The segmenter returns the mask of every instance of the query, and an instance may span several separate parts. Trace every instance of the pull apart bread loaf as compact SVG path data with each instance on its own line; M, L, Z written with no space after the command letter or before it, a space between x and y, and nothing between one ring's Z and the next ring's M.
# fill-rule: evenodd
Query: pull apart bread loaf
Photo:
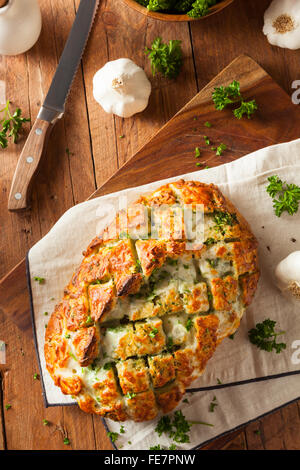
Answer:
M238 329L244 310L252 301L259 278L257 242L247 222L215 185L181 180L161 187L149 196L142 197L126 211L117 214L115 222L94 239L87 249L82 262L65 290L64 297L53 313L46 329L45 354L47 368L55 383L63 392L74 396L82 410L119 421L130 419L137 421L153 420L160 411L167 413L179 403L191 382L201 375L219 343ZM202 203L204 210L204 240L192 249L186 247L189 241L184 230L180 238L175 237L175 216L167 217L168 210L161 211L161 223L155 225L156 235L149 238L151 225L150 221L153 208L170 207L176 205L193 207ZM170 229L170 235L165 237L166 227Z

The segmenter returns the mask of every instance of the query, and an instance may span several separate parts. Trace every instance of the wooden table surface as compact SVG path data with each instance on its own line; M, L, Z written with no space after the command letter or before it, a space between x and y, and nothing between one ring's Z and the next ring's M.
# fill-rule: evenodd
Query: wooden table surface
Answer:
M200 89L240 53L248 54L265 68L280 85L291 95L291 81L299 79L300 52L271 47L262 33L263 14L271 0L237 0L222 13L198 22L177 24L153 21L129 9L119 0L102 0L83 60L69 96L64 117L55 127L40 174L34 186L31 210L20 214L7 213L7 202L10 185L19 154L29 129L28 124L20 143L0 152L0 279L24 256L27 250L45 234L69 207L84 200L112 174ZM33 377L38 371L33 342L19 331L13 323L6 319L0 309L0 339L6 342L6 364L0 365L0 449L110 449L111 445L105 433L100 419L83 413L76 407L56 407L45 409L42 398L40 382ZM92 97L92 76L106 61L128 56L151 74L149 64L143 50L158 35L165 40L181 39L184 53L183 71L175 82L158 77L151 78L153 89L149 106L145 112L130 119L125 120L105 114ZM15 57L0 57L0 102L8 98L34 120L49 86L80 0L39 0L43 17L43 30L38 42L27 54ZM220 439L207 446L214 449L300 449L300 403L294 403L251 424L228 439ZM63 445L63 437L68 434L71 446ZM43 425L42 419L50 421L48 426ZM8 404L12 405L8 411L4 406Z

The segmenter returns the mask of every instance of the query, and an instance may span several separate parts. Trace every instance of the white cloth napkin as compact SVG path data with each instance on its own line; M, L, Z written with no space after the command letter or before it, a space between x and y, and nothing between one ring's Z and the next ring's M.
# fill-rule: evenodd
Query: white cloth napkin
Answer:
M249 222L259 242L260 263L262 274L253 304L249 307L233 340L225 339L209 362L203 376L193 383L191 389L216 388L214 392L208 390L187 395L189 402L180 405L187 417L212 422L214 427L194 425L191 432L191 443L179 447L189 449L298 397L299 393L300 376L295 374L300 373L300 363L292 359L295 355L294 342L300 339L300 309L286 300L275 287L273 280L273 272L277 263L291 252L300 249L300 211L292 217L285 213L279 218L275 216L272 206L272 201L266 191L267 177L277 174L282 180L300 185L300 139L291 142L265 148L225 165L192 173L104 196L80 204L67 211L44 238L31 248L28 254L28 265L31 282L32 302L37 344L46 401L49 405L73 403L72 399L63 395L53 383L46 370L43 352L45 325L55 305L62 298L63 289L68 282L76 266L80 264L83 251L89 243L107 224L119 207L120 196L126 196L129 202L136 200L139 195L153 190L163 184L181 178L217 184ZM279 354L260 351L248 341L248 330L266 318L277 320L279 329L287 332L279 339L287 344L286 350ZM146 449L158 442L158 437L154 430L156 422L141 424L129 422L125 424L126 433L120 435L116 445L126 448ZM213 413L209 413L209 403L215 394L219 404ZM219 382L226 384L247 383L217 390ZM120 425L107 420L110 429L118 432ZM40 285L32 279L36 276L45 278L45 283ZM261 378L266 381L257 382Z

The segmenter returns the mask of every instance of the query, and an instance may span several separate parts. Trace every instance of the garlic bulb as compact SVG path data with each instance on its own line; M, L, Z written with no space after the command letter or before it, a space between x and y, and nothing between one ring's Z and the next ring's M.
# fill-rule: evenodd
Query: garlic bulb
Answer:
M300 302L300 251L295 251L288 256L280 262L277 266L275 270L275 275L278 287L286 296L291 298L296 301Z
M300 0L273 0L269 7L266 11L264 17L264 23L263 32L267 37L269 42L273 45L285 48L294 49L300 49Z
M130 117L135 114L142 111L147 107L151 90L151 85L143 69L136 65L132 60L126 58L122 58L117 60L108 62L94 75L93 82L93 89L94 97L107 113L112 113L125 118Z

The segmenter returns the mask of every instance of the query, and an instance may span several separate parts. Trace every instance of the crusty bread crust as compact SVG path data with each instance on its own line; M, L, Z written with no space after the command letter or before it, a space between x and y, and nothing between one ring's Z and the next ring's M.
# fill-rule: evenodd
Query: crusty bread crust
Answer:
M257 242L247 221L215 185L181 180L161 187L149 195L143 196L127 210L118 214L115 221L90 243L79 266L65 290L64 297L56 307L47 326L45 337L45 356L47 368L55 383L63 392L74 396L82 410L120 421L131 419L138 421L152 420L159 412L169 412L179 403L191 382L201 375L219 343L237 329L246 307L252 302L259 278ZM185 225L179 239L174 213L171 208L175 205L188 206L194 210L200 203L204 210L204 240L192 250L187 249L188 238ZM160 213L160 223L155 227L156 237L149 236L151 209L166 207L170 209ZM143 235L136 239L136 232Z

